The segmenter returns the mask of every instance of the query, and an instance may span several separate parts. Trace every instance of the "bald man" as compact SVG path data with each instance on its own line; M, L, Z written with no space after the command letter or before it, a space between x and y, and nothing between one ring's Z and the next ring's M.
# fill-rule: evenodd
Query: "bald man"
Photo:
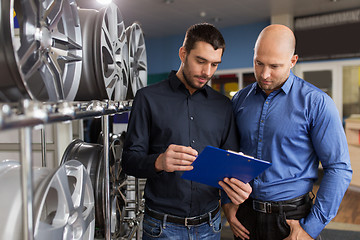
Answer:
M252 190L250 198L240 205L229 203L222 205L236 239L274 240L307 239L321 239L320 233L337 213L340 203L352 177L352 173L346 139L339 114L332 99L319 89L293 74L291 70L298 60L298 56L294 54L295 48L295 38L293 32L284 25L270 25L261 32L256 42L254 50L254 69L256 82L239 91L233 98L233 108L241 138L240 143L241 152L262 159L272 162L272 166L251 182ZM314 202L312 193L313 185L318 177L319 162L321 162L324 175Z

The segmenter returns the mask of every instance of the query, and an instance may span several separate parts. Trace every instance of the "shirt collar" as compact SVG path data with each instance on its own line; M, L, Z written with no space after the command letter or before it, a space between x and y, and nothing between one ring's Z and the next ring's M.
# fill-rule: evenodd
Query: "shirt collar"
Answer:
M176 75L176 70L175 72L174 70L170 72L169 77L170 85L173 90L174 91L175 91L181 87L187 91L189 93L185 86L181 81ZM201 92L206 96L208 96L209 92L208 92L210 87L207 85L206 85L202 88L197 90L194 94L199 93L197 92Z
M290 69L290 73L288 78L283 85L281 89L283 90L285 94L289 94L287 93L289 92L292 85L294 81L294 76L295 76Z
M294 78L295 76L291 70L290 69L290 73L288 78L285 82L281 88L285 94L289 94L287 93L289 92L292 85L294 81ZM255 93L258 93L263 91L256 82L254 83L255 87Z

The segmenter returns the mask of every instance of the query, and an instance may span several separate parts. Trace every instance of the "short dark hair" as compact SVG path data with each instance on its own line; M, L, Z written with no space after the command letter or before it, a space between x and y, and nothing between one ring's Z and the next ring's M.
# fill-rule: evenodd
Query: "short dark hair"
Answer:
M189 27L186 32L184 43L185 50L189 53L194 47L195 43L199 41L203 41L208 43L212 45L215 50L222 48L224 54L225 48L225 41L222 35L218 29L213 25L208 23L198 23L200 24L195 24Z

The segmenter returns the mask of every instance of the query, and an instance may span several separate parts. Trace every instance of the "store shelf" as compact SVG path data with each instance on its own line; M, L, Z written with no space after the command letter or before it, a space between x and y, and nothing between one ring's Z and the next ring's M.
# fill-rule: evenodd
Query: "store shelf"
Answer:
M111 227L113 222L110 201L110 190L109 139L111 134L109 130L109 116L130 111L132 106L132 100L123 100L133 98L137 89L146 85L147 67L145 43L140 25L134 24L126 28L119 7L114 3L98 10L79 8L74 0L30 3L26 1L16 4L11 1L1 1L0 27L3 31L0 41L4 47L0 47L0 63L3 77L0 92L0 132L8 131L3 135L12 135L11 130L19 130L19 140L14 148L18 151L21 165L22 224L17 224L22 227L22 232L16 231L23 237L15 239L33 240L49 238L36 236L37 226L36 211L33 207L36 203L33 180L34 154L33 131L41 129L41 147L42 167L46 166L47 143L45 133L46 125L51 125L61 137L57 135L56 146L55 167L62 167L57 166L64 146L74 136L70 130L72 124L61 124L77 120L83 125L83 119L101 118L101 131L104 137L99 144L102 148L104 187L100 192L104 192L105 198L101 203L105 206L104 217L99 218L105 222L103 229L105 239L110 240L114 231ZM140 236L138 226L141 218L140 197L136 194L136 211L127 224L131 231L130 238L136 233L136 238ZM13 23L15 14L18 25L15 29ZM83 238L80 233L74 235L74 239ZM4 239L15 238L9 233ZM79 131L79 136L83 135L83 131ZM133 86L127 89L130 82Z
M16 104L1 104L0 119L0 131L3 130L25 127L32 127L37 125L68 121L95 117L99 117L107 115L111 115L128 111L131 109L132 104L132 100L126 101L104 101L76 102L45 103L34 101L24 100L20 103Z
M18 103L4 103L0 104L0 131L15 129L20 129L20 142L21 148L20 152L21 168L21 182L23 209L23 239L31 240L34 239L34 217L33 208L34 202L33 198L34 190L32 181L33 177L32 164L33 166L31 139L31 129L38 125L50 124L82 119L98 117L102 117L102 129L105 136L109 136L109 115L119 114L131 110L132 100L124 101L114 101L110 100L100 101L96 100L87 102L61 102L53 103L28 100L24 100ZM108 161L109 155L108 151L103 151L105 162L105 194L106 198L105 203L106 209L110 210L109 201L109 165ZM106 211L105 215L106 225L106 234L105 239L110 239L110 212ZM109 139L104 137L104 149L108 149L109 145Z

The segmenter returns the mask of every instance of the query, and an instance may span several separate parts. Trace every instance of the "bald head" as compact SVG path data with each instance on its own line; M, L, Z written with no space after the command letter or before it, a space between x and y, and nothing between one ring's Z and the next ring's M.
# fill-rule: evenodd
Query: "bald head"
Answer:
M268 96L273 91L277 90L285 83L289 76L291 70L297 62L298 56L294 55L295 49L295 38L293 32L287 27L283 25L271 25L267 27L260 33L255 45L254 52L254 67L255 77L259 85Z
M260 47L265 47L269 49L278 50L284 53L284 52L289 54L290 56L294 55L295 49L295 37L291 29L283 25L277 24L272 24L274 25L270 25L262 30L262 31L259 35L255 45L255 51Z

